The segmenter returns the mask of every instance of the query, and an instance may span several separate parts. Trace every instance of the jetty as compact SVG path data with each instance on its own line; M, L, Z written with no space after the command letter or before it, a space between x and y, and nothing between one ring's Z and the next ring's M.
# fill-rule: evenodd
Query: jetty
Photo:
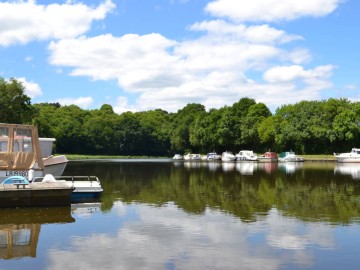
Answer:
M73 189L65 184L61 183L31 183L22 185L16 184L0 184L0 207L27 207L50 206L69 206L71 203L71 196Z

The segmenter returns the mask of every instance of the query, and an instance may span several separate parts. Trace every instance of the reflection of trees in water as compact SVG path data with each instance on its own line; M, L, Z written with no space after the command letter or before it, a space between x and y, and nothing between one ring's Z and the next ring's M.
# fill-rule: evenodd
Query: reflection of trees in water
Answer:
M216 209L230 213L245 221L254 221L261 214L266 214L274 207L285 214L296 217L302 220L313 221L319 220L337 223L348 223L358 219L360 215L360 183L348 179L344 179L343 175L334 175L334 166L328 166L316 167L313 163L308 167L303 165L290 171L274 165L263 164L259 163L248 168L243 164L233 163L234 169L225 171L223 166L214 171L205 166L196 166L191 168L167 163L146 162L142 163L95 163L84 164L87 169L92 168L90 174L98 175L102 181L105 192L103 200L109 208L116 199L125 202L138 202L159 205L169 202L173 202L181 208L190 213L203 213L207 208ZM242 170L248 173L242 174Z

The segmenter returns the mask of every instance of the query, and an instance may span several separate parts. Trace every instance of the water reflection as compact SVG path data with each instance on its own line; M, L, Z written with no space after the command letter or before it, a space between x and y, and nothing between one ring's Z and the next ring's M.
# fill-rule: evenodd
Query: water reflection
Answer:
M281 162L277 164L279 169L284 171L288 174L292 174L296 171L302 168L304 164L303 162Z
M334 170L335 174L349 175L350 176L354 179L360 179L360 163L336 163L335 169Z
M271 209L267 216L263 216L250 226L237 220L233 217L214 210L208 209L201 215L193 216L181 211L174 204L167 204L160 207L155 207L148 205L133 204L126 206L116 203L111 214L124 221L115 234L91 234L71 243L72 249L53 248L48 251L52 269L146 269L287 269L310 268L315 266L316 249L331 250L337 250L341 244L335 242L336 228L319 224L305 224L296 220L287 218L275 209ZM323 269L329 269L330 265L325 264ZM345 253L346 260L352 256Z
M225 213L231 214L245 222L256 222L257 213L267 213L274 207L288 215L305 221L326 222L344 224L358 222L360 215L360 183L344 179L333 172L335 163L278 163L230 162L182 162L183 166L176 165L172 162L144 162L127 163L113 162L90 163L82 162L70 163L67 168L67 173L74 175L92 174L100 176L104 189L104 195L102 199L102 211L111 209L116 201L120 200L127 203L137 202L161 206L170 202L189 213L202 214L208 209L219 209Z
M70 223L75 221L71 216L69 207L62 208L30 208L8 209L0 209L0 259L9 259L23 257L36 257L38 241L42 224L57 223Z
M16 212L15 218L0 211L1 220L7 226L12 225L14 231L24 230L16 235L17 239L14 243L28 243L37 238L33 260L1 260L1 266L5 269L88 269L239 269L342 269L346 261L346 269L358 269L358 255L354 250L360 250L360 182L340 173L334 173L336 163L304 163L299 167L287 169L276 163L227 163L229 167L221 162L196 162L192 165L185 162L159 162L137 160L133 162L108 161L69 162L64 175L96 175L101 179L104 190L101 203L72 205L65 214L71 220L61 224L44 224L44 220L35 218L36 213ZM29 231L32 227L23 224L38 225L33 237ZM49 218L45 222L55 222L54 216ZM34 218L26 221L26 216Z
M256 171L258 164L257 162L237 162L236 165L236 170L240 172L243 175L253 175L255 169Z

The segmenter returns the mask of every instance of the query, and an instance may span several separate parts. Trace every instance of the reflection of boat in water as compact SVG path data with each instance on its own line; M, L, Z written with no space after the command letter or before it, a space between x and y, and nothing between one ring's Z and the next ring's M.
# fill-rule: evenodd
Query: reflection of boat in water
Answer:
M184 165L184 167L190 169L197 168L201 168L202 164L203 163L199 162L201 160L185 160Z
M278 166L280 170L284 170L287 174L291 174L295 172L297 170L301 169L303 167L303 163L301 162L282 162L278 164Z
M267 173L271 174L271 173L276 171L278 168L278 163L276 162L259 162L257 165L258 170L263 170Z
M334 152L334 156L337 162L350 163L360 163L360 149L358 148L352 148L352 149L350 153L345 153L335 154Z
M295 154L293 151L288 151L290 152L283 152L279 154L278 160L281 162L303 162L304 160L304 158Z
M93 203L80 203L72 204L71 207L71 213L74 214L81 216L87 216L94 213L100 212L101 203L100 202L97 202Z
M222 167L222 163L220 162L207 162L206 165L210 171L216 171Z
M222 170L225 171L233 171L235 168L235 163L233 162L224 162L220 163L222 164Z
M0 209L0 259L9 259L25 257L36 257L37 245L38 242L42 224L57 223L71 223L76 220L71 216L70 207L53 207L51 208L38 208Z
M354 179L360 179L360 163L336 163L334 170L334 172L335 174L348 175L352 177Z
M245 162L237 163L236 162L236 167L237 171L238 171L243 175L253 175L254 171L255 170L256 170L258 163L249 161L243 161Z

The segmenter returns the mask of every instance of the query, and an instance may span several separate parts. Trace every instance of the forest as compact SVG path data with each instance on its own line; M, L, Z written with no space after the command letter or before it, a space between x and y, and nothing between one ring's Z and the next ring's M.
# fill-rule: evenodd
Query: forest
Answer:
M360 102L353 102L345 98L316 101L303 101L293 104L285 104L276 109L273 114L264 103L258 103L253 99L246 96L235 102L230 106L224 106L218 109L214 108L207 110L204 105L196 103L190 103L176 112L172 113L160 109L138 112L127 112L120 114L115 113L111 105L103 104L100 109L86 110L74 105L62 106L58 103L45 103L31 104L31 98L25 94L24 86L18 81L14 79L6 80L0 78L0 123L34 124L38 127L40 137L51 137L56 138L56 153L99 155L156 156L171 156L175 153L183 154L188 152L199 153L231 151L236 153L243 149L253 150L258 153L262 153L270 149L277 152L292 150L299 154L331 154L335 152L349 152L352 147L360 147Z

